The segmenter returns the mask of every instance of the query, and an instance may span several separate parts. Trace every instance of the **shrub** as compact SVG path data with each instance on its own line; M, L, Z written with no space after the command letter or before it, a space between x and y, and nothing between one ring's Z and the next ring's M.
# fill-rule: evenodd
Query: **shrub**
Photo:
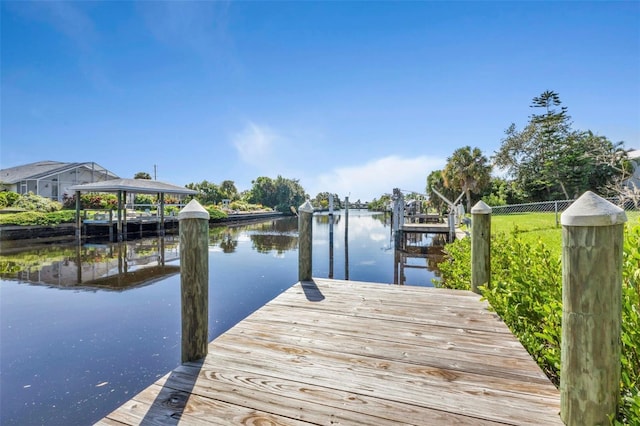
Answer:
M105 193L89 193L85 194L82 194L80 198L81 200L81 209L109 209L113 210L117 209L118 203L118 199L115 194Z
M155 204L155 200L157 198L149 194L136 194L134 200L134 204Z
M214 221L224 219L225 219L229 216L227 214L214 205L209 205L204 207L208 212L210 216L210 221Z
M67 210L62 210L55 212L47 213L46 216L47 216L48 224L53 225L64 223L75 223L75 211Z
M80 209L109 209L113 210L117 209L117 197L115 194L103 193L88 193L80 195ZM65 209L75 209L76 205L76 199L75 194L71 196L64 195L63 205Z
M240 200L236 200L229 204L229 208L232 210L247 212L248 211L255 211L270 210L269 208L265 208L260 204L252 204L245 201Z
M175 206L169 206L165 207L165 215L176 215L179 213L180 209L179 207Z
M532 244L524 241L517 231L508 236L502 233L493 236L491 244L491 262L492 274L490 287L481 289L486 299L554 383L559 385L562 305L562 275L560 257L553 255L542 241ZM640 344L640 223L633 226L627 225L625 232L623 263L622 306L621 401L615 424L640 424ZM471 280L470 271L471 260L470 242L467 238L447 245L445 249L445 260L439 266L442 278L435 281L436 286L459 289L469 289Z
M634 225L626 224L623 259L622 315L622 331L621 335L622 345L621 403L618 419L622 424L640 424L640 222Z
M37 195L31 192L22 195L18 200L13 203L13 207L20 208L28 211L43 212L51 212L60 210L62 207L61 203L52 200L48 198Z
M4 191L0 192L0 208L12 207L15 203L21 197L18 193L11 191Z
M45 226L56 225L62 223L73 223L75 219L75 211L64 210L63 211L59 211L47 213L33 211L18 213L0 215L0 225L12 225L25 226L40 225Z

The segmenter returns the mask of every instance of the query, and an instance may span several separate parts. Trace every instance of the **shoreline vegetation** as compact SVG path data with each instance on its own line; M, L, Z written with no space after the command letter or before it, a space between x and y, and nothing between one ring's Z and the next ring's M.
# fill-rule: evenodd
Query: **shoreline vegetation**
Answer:
M49 240L54 241L62 239L75 239L75 212L71 212L70 219L64 214L53 215L34 212L25 212L21 213L0 214L0 241L25 240L36 240L40 242ZM230 224L240 222L247 222L285 216L283 213L270 210L247 212L235 212L209 219L211 224Z
M555 385L559 387L561 322L562 314L562 228L545 222L545 213L497 216L492 217L491 266L491 287L482 287L482 295L510 329ZM616 419L611 419L614 425L640 425L640 323L640 215L630 215L625 225L624 240L622 298L622 338L620 400ZM471 281L471 246L469 237L446 245L444 261L439 264L441 277L433 281L436 287L469 290Z

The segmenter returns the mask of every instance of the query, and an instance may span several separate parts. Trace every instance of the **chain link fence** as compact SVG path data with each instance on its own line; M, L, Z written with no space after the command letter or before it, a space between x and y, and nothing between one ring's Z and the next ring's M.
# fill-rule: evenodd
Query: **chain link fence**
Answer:
M550 201L498 206L492 206L492 215L504 215L530 213L544 213L555 214L556 225L559 225L560 221L560 214L570 206L575 200L558 200L556 201ZM633 201L618 199L620 198L607 198L607 200L629 212L633 212L633 217L640 213L637 205Z

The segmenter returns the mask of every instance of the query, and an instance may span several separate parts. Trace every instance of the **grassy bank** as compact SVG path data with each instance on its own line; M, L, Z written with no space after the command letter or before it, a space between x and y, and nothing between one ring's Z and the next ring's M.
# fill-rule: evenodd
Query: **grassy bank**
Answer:
M492 225L492 234L495 235L501 233L508 235L513 233L518 234L524 243L535 244L541 241L553 256L561 256L562 250L562 235L561 226L556 224L556 215L552 212L540 212L538 213L520 213L505 215L492 215L491 221ZM629 225L640 224L640 212L636 211L626 211Z

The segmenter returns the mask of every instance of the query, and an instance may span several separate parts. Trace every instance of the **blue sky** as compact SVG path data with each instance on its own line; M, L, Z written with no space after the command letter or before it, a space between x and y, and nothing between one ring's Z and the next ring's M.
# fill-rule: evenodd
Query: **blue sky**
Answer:
M577 129L589 130L640 150L640 2L126 2L15 2L1 1L1 169L39 160L94 161L125 178L141 171L152 173L157 164L157 179L183 185L190 182L234 180L240 190L248 189L257 176L297 178L312 197L322 190L365 201L398 187L423 192L427 174L443 166L454 149L467 145L480 147L488 157L498 149L505 130L512 122L522 128L532 112L531 99L547 89L558 92Z

